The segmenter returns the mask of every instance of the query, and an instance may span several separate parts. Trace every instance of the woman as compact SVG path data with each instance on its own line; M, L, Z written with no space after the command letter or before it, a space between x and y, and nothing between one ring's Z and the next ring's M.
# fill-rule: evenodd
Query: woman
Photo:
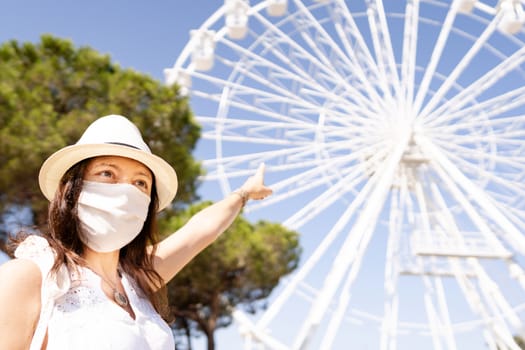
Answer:
M174 344L170 329L161 317L162 307L156 292L163 286L198 253L215 240L232 223L248 199L262 199L271 194L271 190L263 184L263 166L236 191L222 200L196 214L185 226L161 242L155 240L155 214L170 204L176 194L177 178L172 167L162 159L152 154L135 125L123 116L111 115L97 120L88 127L77 143L57 151L46 160L40 169L39 182L43 194L50 200L49 217L49 231L40 236L28 236L18 246L15 252L16 258L0 266L0 349L174 349Z

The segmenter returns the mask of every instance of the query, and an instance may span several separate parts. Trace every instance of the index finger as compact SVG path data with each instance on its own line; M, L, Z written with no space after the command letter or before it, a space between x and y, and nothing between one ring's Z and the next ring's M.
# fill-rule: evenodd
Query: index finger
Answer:
M264 177L265 167L265 163L261 163L258 168L254 176L254 177L262 180Z

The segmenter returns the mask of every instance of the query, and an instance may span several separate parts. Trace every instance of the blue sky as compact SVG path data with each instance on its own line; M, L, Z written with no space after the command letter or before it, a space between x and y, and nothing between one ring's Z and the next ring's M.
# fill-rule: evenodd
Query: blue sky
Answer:
M75 45L89 46L103 53L108 54L123 67L135 69L140 72L149 74L160 80L163 79L163 69L172 65L189 37L189 30L196 28L214 11L221 5L223 1L203 0L190 0L128 1L120 0L108 1L96 0L83 2L79 1L53 0L48 1L26 0L3 0L0 14L0 43L12 39L37 42L41 34L48 33L64 38L70 38Z

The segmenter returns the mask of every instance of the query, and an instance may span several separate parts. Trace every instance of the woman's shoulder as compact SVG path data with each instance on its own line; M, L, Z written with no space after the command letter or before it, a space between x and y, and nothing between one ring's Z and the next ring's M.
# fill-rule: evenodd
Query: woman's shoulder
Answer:
M42 280L40 268L32 261L24 259L17 259L15 258L0 265L0 304L4 304L2 300L7 302L12 305L19 305L16 301L40 300L40 292Z
M5 348L28 348L32 338L34 329L37 322L40 311L41 303L41 273L39 268L36 264L29 260L23 259L12 259L0 265L0 311L0 337Z
M0 284L3 290L7 288L12 289L11 292L34 292L38 292L41 287L43 271L43 265L48 265L43 262L49 259L48 254L54 255L46 250L50 247L45 238L38 236L29 236L20 243L15 252L15 258L8 261L0 265Z
M65 264L61 264L56 270L52 268L55 264L56 252L49 244L46 238L38 235L29 235L17 248L14 254L17 260L28 260L33 263L39 268L42 286L46 296L56 297L65 293L70 286L70 280L69 271Z
M0 286L11 285L17 285L21 289L27 287L34 286L39 288L41 283L41 272L37 264L30 260L15 258L0 265Z

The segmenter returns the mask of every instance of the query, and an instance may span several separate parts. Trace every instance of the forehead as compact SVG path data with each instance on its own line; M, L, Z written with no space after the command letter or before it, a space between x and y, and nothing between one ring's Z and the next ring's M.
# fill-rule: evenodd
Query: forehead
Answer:
M118 168L120 170L129 171L140 172L152 177L152 174L149 168L142 163L133 159L124 157L116 156L101 156L93 158L89 161L88 165L88 169L98 166L104 166L104 165Z

